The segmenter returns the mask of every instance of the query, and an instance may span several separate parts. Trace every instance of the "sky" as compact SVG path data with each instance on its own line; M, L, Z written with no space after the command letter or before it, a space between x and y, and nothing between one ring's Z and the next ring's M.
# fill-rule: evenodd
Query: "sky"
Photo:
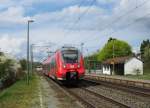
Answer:
M44 55L46 58L46 52L50 50L54 51L58 48L64 45L73 45L80 48L80 44L84 42L84 55L91 54L102 48L106 43L110 36L111 37L126 41L131 45L134 52L138 52L142 41L150 38L150 0L0 0L0 50L11 54L18 58L26 57L27 27L27 21L31 19L35 21L30 24L30 44L43 45L52 45L48 48L44 48L36 47L34 49L35 59L38 60L43 59ZM45 52L45 54L42 53Z

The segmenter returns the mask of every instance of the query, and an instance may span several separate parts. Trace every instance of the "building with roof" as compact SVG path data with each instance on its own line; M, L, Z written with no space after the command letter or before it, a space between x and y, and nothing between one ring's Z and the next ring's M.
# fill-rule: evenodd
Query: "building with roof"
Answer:
M130 56L126 57L119 57L108 59L101 64L103 64L102 67L103 74L114 75L142 75L143 73L143 63L139 58L133 57L129 57Z

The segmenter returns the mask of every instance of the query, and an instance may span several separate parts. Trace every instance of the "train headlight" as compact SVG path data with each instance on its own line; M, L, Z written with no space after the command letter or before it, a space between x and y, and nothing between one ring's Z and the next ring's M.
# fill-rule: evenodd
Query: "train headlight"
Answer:
M78 64L78 68L80 68L80 64Z
M63 65L63 68L66 68L66 65Z

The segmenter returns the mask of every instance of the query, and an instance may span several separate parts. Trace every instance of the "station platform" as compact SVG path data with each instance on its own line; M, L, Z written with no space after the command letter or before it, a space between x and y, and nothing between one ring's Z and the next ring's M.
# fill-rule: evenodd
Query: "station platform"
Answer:
M115 83L115 84L119 84L129 86L138 87L143 88L150 89L150 80L145 80L137 79L133 79L122 76L116 75L109 75L97 74L93 72L94 73L89 73L91 74L87 73L85 74L85 78L93 80L101 81Z

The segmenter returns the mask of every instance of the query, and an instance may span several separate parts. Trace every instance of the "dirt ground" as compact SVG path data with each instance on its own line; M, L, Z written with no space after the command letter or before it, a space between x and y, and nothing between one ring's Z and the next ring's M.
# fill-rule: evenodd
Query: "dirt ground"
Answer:
M38 92L39 90L39 94L38 98L32 100L34 100L33 108L83 108L76 100L71 98L72 97L67 96L67 95L56 88L56 87L49 83L48 82L43 76L40 76L39 87Z

